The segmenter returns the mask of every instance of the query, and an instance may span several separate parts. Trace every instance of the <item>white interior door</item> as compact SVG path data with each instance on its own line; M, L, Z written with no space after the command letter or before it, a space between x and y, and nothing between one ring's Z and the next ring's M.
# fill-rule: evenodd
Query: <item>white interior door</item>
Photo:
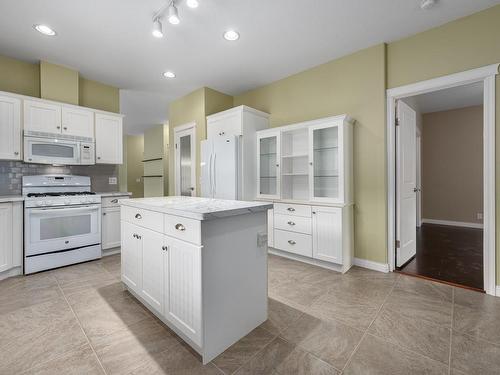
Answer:
M416 179L416 112L403 102L398 100L397 107L397 117L400 125L396 127L396 219L396 265L400 267L413 257L416 253L416 194L417 190Z
M174 128L175 138L175 193L179 196L196 196L196 136L195 123L185 125Z

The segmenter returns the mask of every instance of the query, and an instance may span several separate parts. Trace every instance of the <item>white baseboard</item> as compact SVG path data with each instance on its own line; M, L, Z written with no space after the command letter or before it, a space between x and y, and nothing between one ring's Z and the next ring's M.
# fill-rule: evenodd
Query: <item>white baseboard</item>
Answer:
M500 285L496 285L495 291L495 295L498 297L500 297Z
M121 247L116 247L118 248L113 248L105 250L102 250L102 257L104 257L112 255L121 253Z
M385 273L389 273L389 266L388 264L380 263L368 260L358 258L354 258L354 265L364 268L368 269Z
M11 269L0 273L0 280L3 280L7 278L15 276L22 275L22 267L16 267Z
M426 218L422 219L422 223L435 224L440 225L455 226L459 227L476 228L481 229L483 228L483 224L479 223L473 223L454 221L445 220L429 219L424 219Z

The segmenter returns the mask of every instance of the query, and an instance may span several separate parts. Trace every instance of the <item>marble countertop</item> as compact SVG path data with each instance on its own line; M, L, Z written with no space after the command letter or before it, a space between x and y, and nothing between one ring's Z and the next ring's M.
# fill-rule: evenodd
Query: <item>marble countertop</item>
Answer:
M122 205L145 209L168 214L200 220L209 220L231 216L246 214L254 212L266 211L274 206L271 203L212 199L207 198L174 196L172 197L142 198L124 200L120 202Z
M102 197L113 197L126 196L130 196L133 194L130 192L96 192L96 194L101 196Z
M6 203L10 202L23 201L24 199L24 197L20 195L7 195L5 196L0 196L0 203Z

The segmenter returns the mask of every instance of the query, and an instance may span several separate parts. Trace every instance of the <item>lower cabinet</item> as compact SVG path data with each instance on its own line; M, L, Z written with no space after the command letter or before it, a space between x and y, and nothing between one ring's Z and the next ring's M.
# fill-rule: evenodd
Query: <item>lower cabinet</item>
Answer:
M129 222L122 221L121 224L122 239L121 252L121 271L122 281L132 290L137 293L140 293L141 284L142 252L142 244L139 237L139 231L143 229Z
M342 253L342 208L324 207L313 207L312 216L312 242L313 248L312 254L313 258L333 263L342 264L343 260Z
M17 275L22 273L23 241L23 202L9 202L5 203L0 203L0 280L6 277Z
M102 209L102 241L101 245L103 250L114 248L120 246L121 239L120 226L120 207L112 207L108 208L104 207Z

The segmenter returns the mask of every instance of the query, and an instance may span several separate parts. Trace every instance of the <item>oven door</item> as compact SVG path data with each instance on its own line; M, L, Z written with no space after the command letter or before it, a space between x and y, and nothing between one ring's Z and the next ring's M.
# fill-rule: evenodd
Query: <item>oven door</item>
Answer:
M49 164L76 165L80 163L80 142L75 141L60 139L29 137L24 137L24 161L32 163Z
M30 256L70 249L74 249L92 245L97 245L101 243L101 204L91 205L57 208L26 208L25 223L25 256Z

